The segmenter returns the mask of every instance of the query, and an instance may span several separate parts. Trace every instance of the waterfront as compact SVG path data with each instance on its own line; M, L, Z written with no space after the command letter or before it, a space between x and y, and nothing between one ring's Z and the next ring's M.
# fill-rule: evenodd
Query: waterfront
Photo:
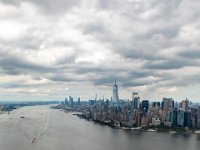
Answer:
M200 135L194 134L174 134L155 132L150 132L130 131L115 129L105 126L100 125L93 122L84 120L72 115L72 113L65 113L61 111L57 110L50 109L49 106L34 106L30 107L24 107L13 111L9 114L0 114L0 148L3 150L48 150L78 150L82 149L93 150L119 150L123 149L128 150L153 150L157 149L168 150L174 149L179 150L189 150L187 149L197 150L200 144ZM32 143L33 138L36 138L36 142Z

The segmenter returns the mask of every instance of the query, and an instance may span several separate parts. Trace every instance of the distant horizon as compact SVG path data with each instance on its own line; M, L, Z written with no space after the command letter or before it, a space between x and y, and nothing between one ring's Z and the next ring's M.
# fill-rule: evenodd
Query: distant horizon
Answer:
M55 100L45 100L47 99L43 100L4 100L0 99L0 104L6 102L4 103L11 102L9 103L13 103L17 102L15 103L22 102L61 102L65 101L65 99ZM140 101L147 100L150 102L161 102L164 100L162 99L158 100L158 99L155 100L151 99L147 99L143 98L145 99L140 99ZM178 102L178 103L186 99L176 100L178 99L173 99L173 97L162 97L165 98L171 98L175 101L173 102ZM189 100L189 101L195 104L200 104L199 100L194 101L196 100L187 99ZM91 100L95 100L95 98L90 98L92 99L80 99L82 102ZM129 101L127 100L131 101L133 99L118 99L120 100ZM72 96L74 99L72 100L77 101L78 101L77 98L75 98ZM107 100L111 101L111 99L105 98L104 100ZM98 102L98 100L102 100L104 99L97 99Z

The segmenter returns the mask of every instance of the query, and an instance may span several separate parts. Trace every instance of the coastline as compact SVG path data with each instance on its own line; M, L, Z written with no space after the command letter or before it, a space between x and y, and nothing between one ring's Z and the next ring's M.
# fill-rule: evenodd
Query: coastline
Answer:
M99 120L87 119L85 115L83 114L79 114L75 113L71 115L73 115L76 116L81 119L83 119L94 122L98 124L108 126L115 129L120 129L129 131L133 131L135 130L139 131L154 132L163 132L173 134L200 134L200 130L189 129L181 128L174 128L163 126L153 126L137 127L129 127L121 126L117 126L111 121L103 121Z
M104 121L96 119L97 120L95 120L91 118L86 116L83 112L71 109L72 108L66 108L65 106L61 105L56 105L58 106L49 107L52 109L57 109L62 111L66 113L71 112L72 114L72 115L76 116L80 119L84 119L90 121L91 121L98 124L108 126L115 129L120 129L130 131L138 130L136 131L154 132L163 132L173 134L200 134L200 129L193 129L181 127L173 127L158 125L160 126L155 126L151 125L147 126L139 126L129 127L122 125L123 124L117 121L112 120L108 120Z

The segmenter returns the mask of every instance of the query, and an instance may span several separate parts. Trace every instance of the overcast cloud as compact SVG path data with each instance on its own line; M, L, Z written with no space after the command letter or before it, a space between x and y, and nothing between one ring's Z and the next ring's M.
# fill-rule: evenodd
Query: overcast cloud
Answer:
M112 92L112 87L115 75L117 76L119 87L119 92L120 98L131 99L131 92L138 92L142 99L160 100L164 97L172 97L177 100L181 100L187 97L192 100L196 101L200 100L199 90L200 86L200 48L200 4L195 0L0 0L0 100L61 100L70 95L84 99L94 98L96 92L101 97L111 98Z

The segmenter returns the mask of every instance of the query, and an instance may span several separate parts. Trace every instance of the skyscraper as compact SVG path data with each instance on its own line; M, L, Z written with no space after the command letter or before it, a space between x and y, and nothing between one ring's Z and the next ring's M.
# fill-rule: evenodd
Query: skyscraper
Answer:
M181 108L183 108L186 112L188 109L189 101L186 97L186 100L183 100L181 103Z
M113 86L113 100L114 102L118 102L119 98L118 93L118 86L116 82L116 76L115 78L115 82Z
M141 110L145 112L147 112L149 108L149 101L147 100L143 100L141 104Z
M73 97L69 96L69 101L70 105L69 103L70 107L73 107L74 103L73 101Z
M183 127L184 127L184 112L186 112L182 109L179 109L177 113L177 122L178 126Z
M133 91L132 95L132 99L134 107L134 109L139 109L140 107L140 97L136 96L138 95L138 93L134 93Z
M198 106L197 115L197 128L199 128L200 130L200 106Z
M174 106L174 100L171 98L163 98L162 107L163 111L166 111L173 110Z

